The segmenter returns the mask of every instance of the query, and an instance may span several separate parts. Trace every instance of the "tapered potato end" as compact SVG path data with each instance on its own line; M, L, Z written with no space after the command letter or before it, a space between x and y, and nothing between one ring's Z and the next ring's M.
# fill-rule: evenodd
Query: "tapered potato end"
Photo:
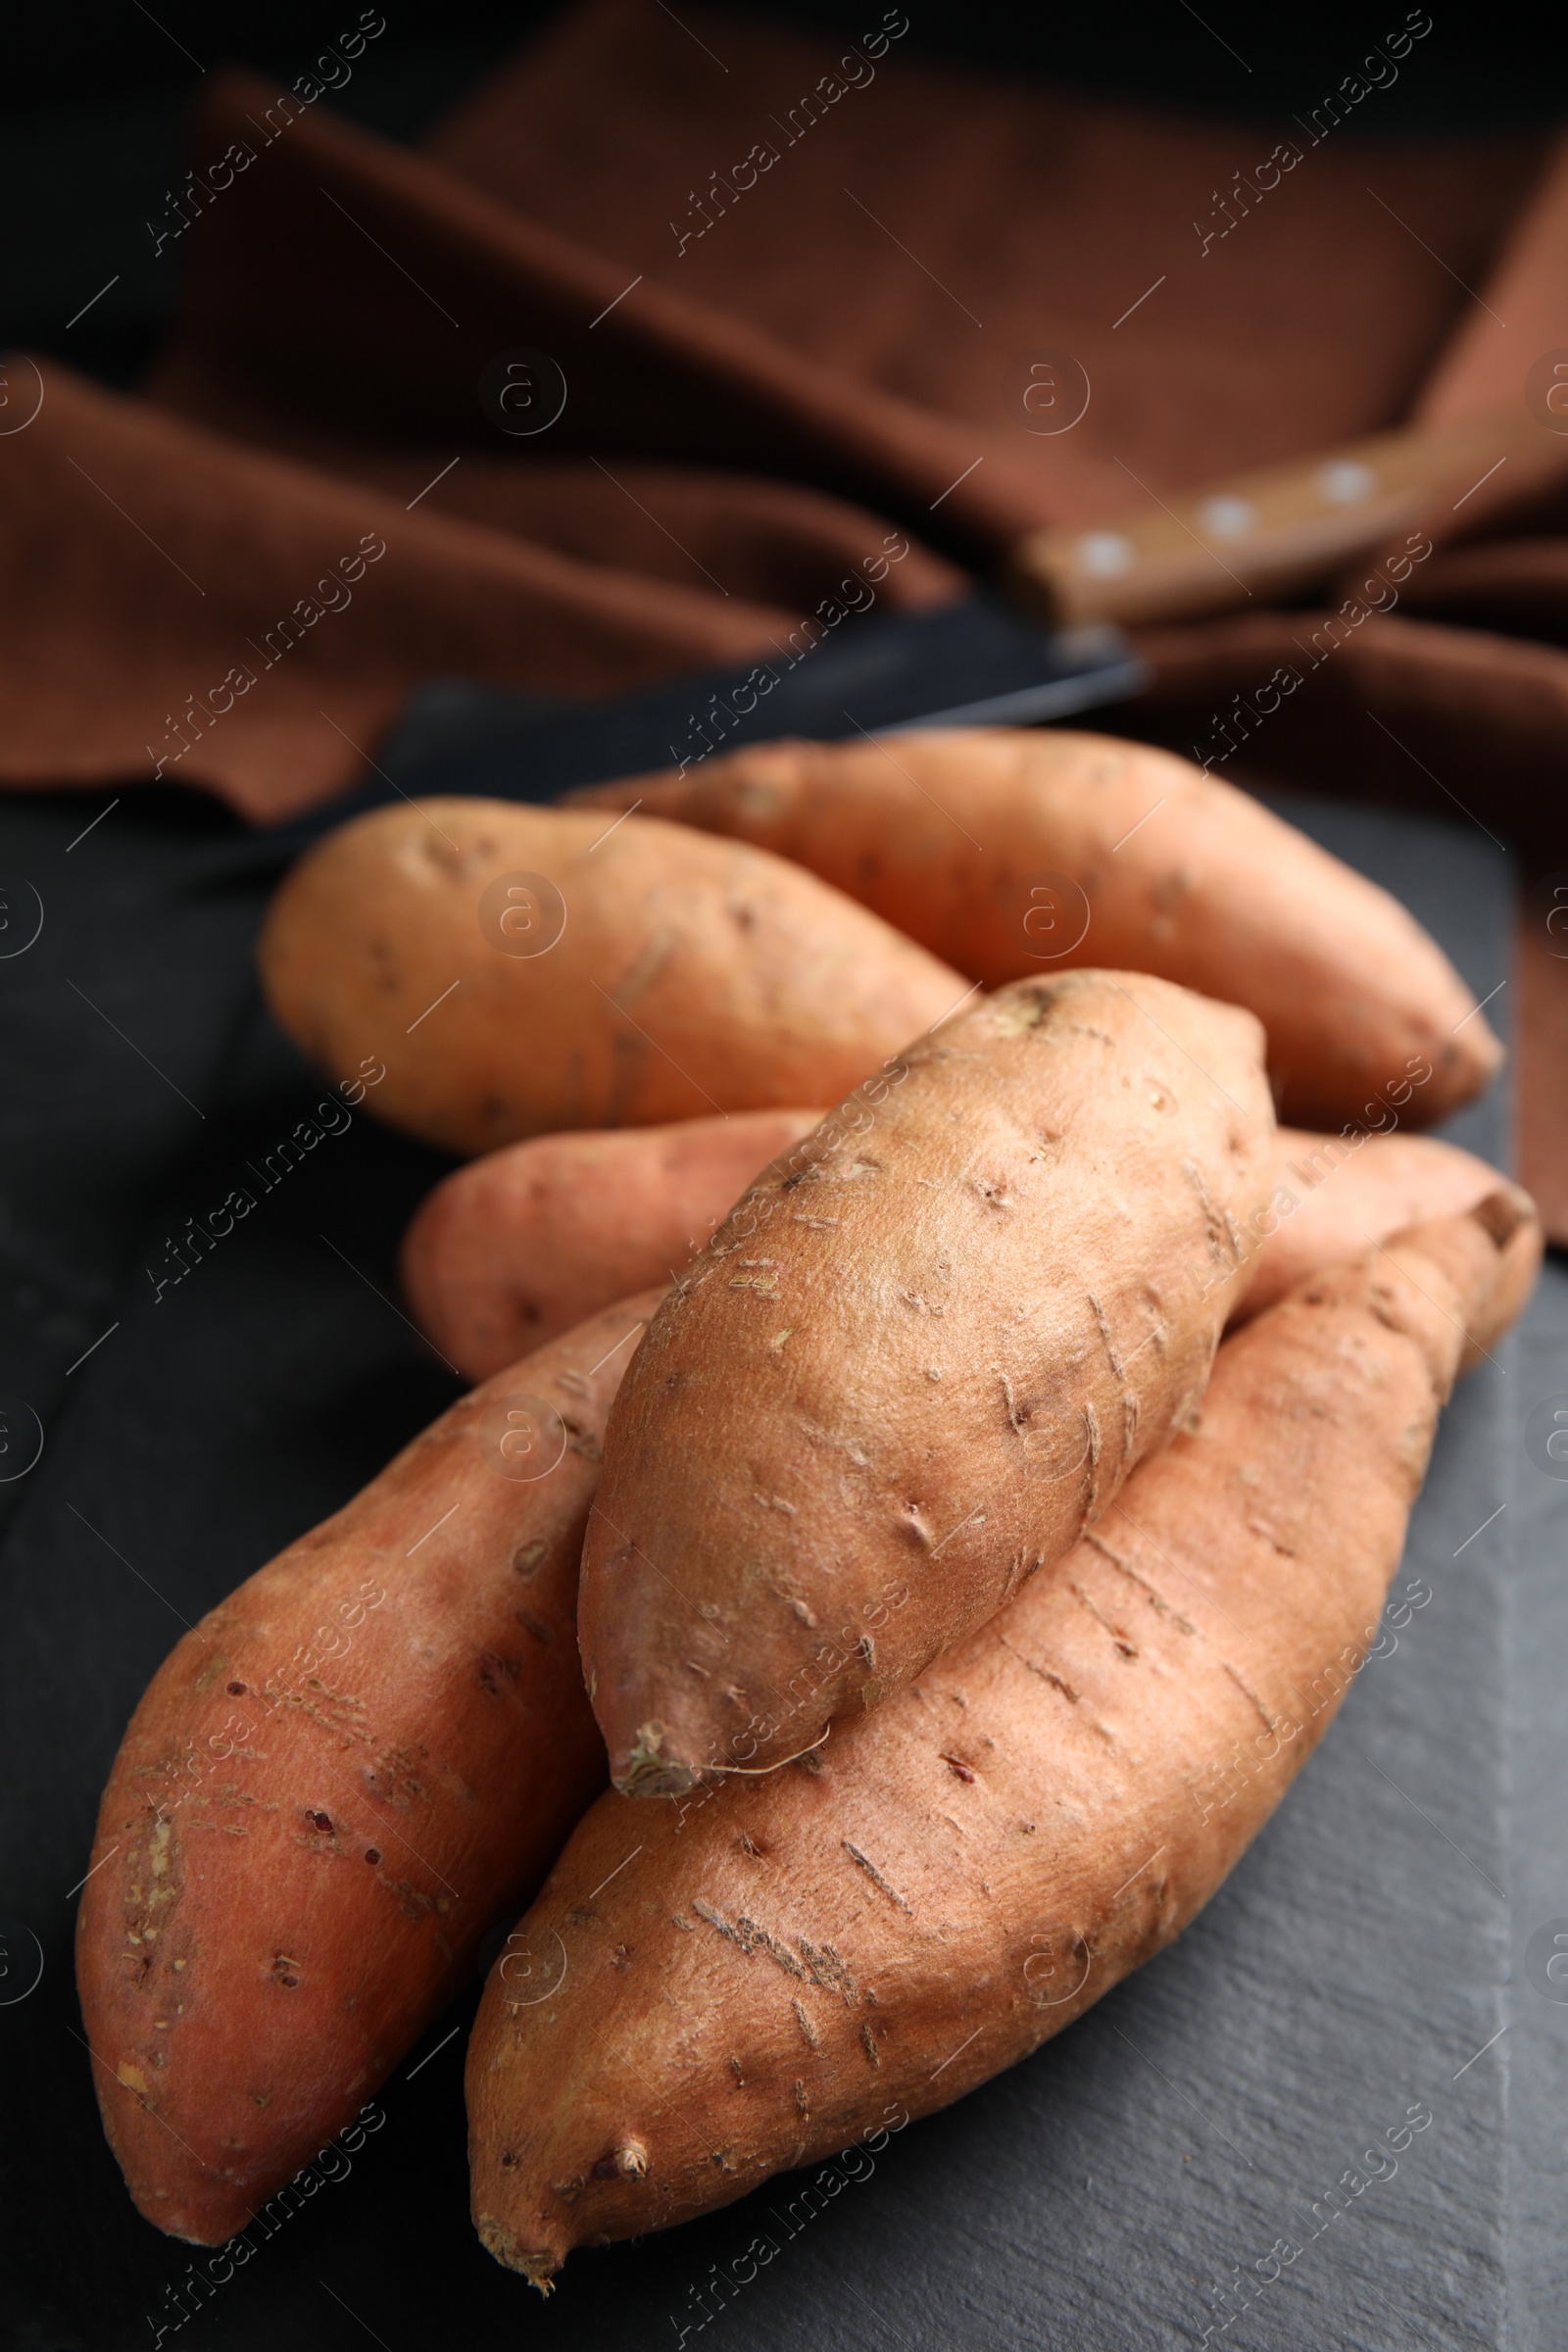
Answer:
M553 2281L561 2267L561 2258L549 2252L524 2250L508 2228L493 2217L475 2210L473 2218L480 2241L498 2262L525 2278L547 2299L554 2291Z

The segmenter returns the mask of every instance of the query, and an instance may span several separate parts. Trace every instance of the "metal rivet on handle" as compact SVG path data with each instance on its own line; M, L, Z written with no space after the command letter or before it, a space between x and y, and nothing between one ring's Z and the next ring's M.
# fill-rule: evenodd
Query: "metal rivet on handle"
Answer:
M1328 461L1318 468L1314 477L1314 487L1325 502L1345 506L1361 503L1371 495L1377 486L1377 477L1368 466L1353 460Z
M1075 544L1075 557L1079 569L1097 577L1113 577L1126 572L1133 564L1135 552L1131 541L1121 534L1105 531L1085 533Z
M1198 517L1200 527L1212 536L1230 539L1243 537L1250 531L1256 522L1256 510L1249 500L1233 495L1219 495L1204 501L1200 509Z

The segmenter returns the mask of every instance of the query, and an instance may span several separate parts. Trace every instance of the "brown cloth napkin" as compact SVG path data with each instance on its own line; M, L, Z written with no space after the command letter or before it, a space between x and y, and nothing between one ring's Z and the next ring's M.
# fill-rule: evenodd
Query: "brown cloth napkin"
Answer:
M1542 266L1543 243L1568 262L1568 170L1541 140L1376 143L1376 88L1357 98L1357 136L1317 110L1288 139L903 61L904 16L870 6L854 44L645 0L587 0L411 154L345 125L306 80L287 95L239 71L212 75L191 130L191 174L160 223L187 266L181 326L138 398L113 396L46 363L33 418L0 440L0 780L25 785L162 777L213 789L255 820L287 813L351 784L411 687L433 672L590 695L765 651L891 544L876 594L893 611L952 598L1031 524L1093 522L1223 474L1394 423L1518 402L1527 368L1568 332L1568 278ZM1504 468L1431 531L1437 550L1400 579L1396 609L1346 615L1353 579L1315 612L1262 611L1146 633L1153 688L1103 722L1216 759L1218 772L1419 805L1507 837L1533 871L1561 863L1553 785L1568 752L1568 434L1558 481ZM1568 1236L1568 970L1540 921L1516 971L1522 1171ZM479 395L485 371L518 349L547 354L564 374L565 408L537 437L509 438ZM1093 390L1071 431L1035 433L1020 395L1041 351L1070 352ZM12 361L1 427L27 414L31 363ZM1262 710L1282 668L1299 684Z

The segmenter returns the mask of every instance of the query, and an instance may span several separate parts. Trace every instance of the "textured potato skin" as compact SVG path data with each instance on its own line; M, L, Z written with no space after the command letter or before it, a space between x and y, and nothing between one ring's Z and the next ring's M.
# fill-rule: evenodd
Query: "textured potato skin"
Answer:
M781 1109L688 1120L658 1127L538 1137L483 1156L443 1179L421 1205L405 1234L400 1259L403 1287L421 1329L467 1377L483 1379L612 1300L653 1284L672 1279L762 1165L816 1125L822 1111Z
M797 859L986 986L1072 963L1144 969L1253 1010L1264 1022L1281 1116L1302 1124L1380 1123L1376 1098L1429 1061L1403 1112L1409 1125L1433 1124L1482 1088L1502 1060L1500 1046L1446 957L1397 902L1241 792L1168 753L1107 737L1054 729L918 731L882 745L789 742L739 750L676 777L641 778L570 796L606 808L630 805ZM1030 897L1044 876L1064 877L1084 898Z
M488 2250L544 2288L569 2249L661 2228L743 2196L766 2178L938 2108L1026 2055L1176 1936L1214 1890L1278 1802L1369 1650L1460 1348L1459 1323L1494 1344L1501 1293L1516 1305L1541 1248L1528 1203L1513 1195L1478 1216L1418 1229L1386 1251L1303 1284L1222 1348L1198 1424L1139 1470L1101 1525L963 1646L808 1763L654 1807L609 1792L589 1812L488 1980L466 2060L472 2212Z
M542 1137L484 1155L436 1185L410 1224L400 1256L404 1287L420 1328L469 1377L480 1380L612 1300L644 1284L675 1276L762 1164L818 1124L818 1111L745 1112L655 1128ZM1390 1133L1331 1136L1287 1127L1278 1133L1273 1190L1262 1217L1242 1238L1256 1270L1229 1315L1232 1328L1260 1311L1313 1269L1347 1260L1410 1224L1466 1210L1502 1181L1487 1161L1436 1138Z
M276 1018L322 1068L340 1078L374 1054L386 1066L369 1102L388 1122L464 1154L552 1130L647 1125L705 1114L835 1100L962 997L964 982L863 906L770 854L635 815L609 831L602 816L456 798L374 811L340 827L291 870L270 907L259 950L264 988ZM518 911L526 933L507 942L492 888L519 874L541 876L558 898Z
M882 1698L1000 1606L1028 1573L1064 1552L1141 1456L1158 1446L1200 1396L1242 1259L1241 1227L1268 1198L1274 1128L1255 1019L1145 975L1075 972L1018 984L958 1013L762 1174L660 1309L613 1410L585 1552L578 1631L615 1785L656 1795L711 1770L775 1766L821 1737L828 1722Z
M1409 1226L1465 1212L1505 1182L1499 1172L1479 1156L1435 1138L1401 1134L1332 1136L1285 1127L1278 1130L1274 1191L1260 1228L1246 1238L1257 1254L1253 1277L1231 1312L1232 1325L1250 1319L1314 1271L1361 1256L1370 1242L1381 1242Z
M577 1562L609 1401L657 1293L622 1301L457 1402L347 1506L261 1569L179 1642L136 1708L106 1788L76 1929L77 1979L105 2129L140 2211L160 2229L202 2244L224 2241L352 2116L467 1976L482 1936L534 1886L606 1772L573 1642ZM557 1408L569 1442L549 1475L523 1484L490 1466L500 1400L520 1391Z

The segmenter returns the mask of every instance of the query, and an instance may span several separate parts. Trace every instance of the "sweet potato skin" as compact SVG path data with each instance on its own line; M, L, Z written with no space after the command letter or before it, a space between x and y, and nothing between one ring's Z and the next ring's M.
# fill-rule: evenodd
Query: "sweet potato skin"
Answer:
M1370 1243L1382 1242L1409 1226L1463 1213L1506 1182L1496 1169L1476 1155L1433 1137L1393 1134L1326 1135L1282 1126L1277 1137L1275 1186L1261 1224L1245 1237L1250 1254L1255 1251L1255 1272L1231 1313L1233 1327L1255 1316L1311 1273L1361 1256Z
M482 1379L612 1299L685 1267L746 1185L767 1161L819 1123L820 1111L734 1113L651 1129L593 1132L539 1138L484 1155L441 1181L410 1223L401 1256L403 1287L421 1329L469 1378ZM1396 1134L1325 1135L1287 1127L1278 1133L1274 1181L1267 1205L1242 1241L1256 1270L1229 1315L1233 1327L1261 1310L1313 1269L1349 1259L1407 1225L1468 1209L1502 1181L1487 1161L1436 1138Z
M986 987L1072 962L1147 970L1253 1010L1264 1022L1281 1116L1301 1124L1378 1123L1375 1098L1428 1064L1404 1110L1409 1125L1430 1125L1477 1093L1497 1069L1502 1050L1446 956L1397 902L1240 791L1167 753L1116 739L1051 729L918 731L884 745L788 742L739 750L674 777L639 778L571 795L606 809L640 800L645 810L789 856L858 899Z
M784 859L636 815L612 829L595 815L478 800L438 800L372 812L341 827L294 867L270 906L258 952L264 987L277 1020L326 1071L341 1077L373 1052L387 1071L369 1101L388 1122L464 1154L552 1130L656 1124L709 1113L788 1105L846 1093L962 996L964 982L877 916Z
M105 2129L140 2211L160 2229L202 2244L223 2242L352 2116L470 1972L481 1936L534 1886L606 1773L573 1642L577 1563L610 1397L657 1298L623 1300L457 1402L347 1506L262 1569L181 1640L136 1708L106 1788L76 1930L77 1979ZM501 1470L509 1398L525 1394L557 1411L543 1442L565 1447L547 1474L526 1482Z
M766 2178L942 2106L1031 2051L1179 1934L1231 1869L1316 1742L1373 1639L1467 1323L1487 1343L1540 1252L1528 1201L1499 1195L1482 1214L1419 1229L1382 1253L1304 1283L1223 1348L1197 1426L1141 1468L1100 1527L964 1645L805 1765L655 1808L607 1792L586 1817L487 1983L466 2062L472 2210L488 2250L545 2289L569 2249L671 2225L744 2195Z
M778 1765L846 1712L874 1704L1001 1605L1026 1575L1061 1554L1200 1396L1241 1259L1240 1230L1267 1199L1274 1130L1255 1020L1143 975L1076 972L1015 985L956 1017L762 1174L660 1310L611 1418L603 1481L585 1545L579 1627L584 1664L617 1786L656 1795L714 1770Z
M760 1169L819 1122L820 1109L739 1112L641 1129L542 1136L482 1156L444 1179L420 1206L405 1235L400 1261L403 1288L421 1329L468 1378L485 1378L616 1298L674 1277Z

